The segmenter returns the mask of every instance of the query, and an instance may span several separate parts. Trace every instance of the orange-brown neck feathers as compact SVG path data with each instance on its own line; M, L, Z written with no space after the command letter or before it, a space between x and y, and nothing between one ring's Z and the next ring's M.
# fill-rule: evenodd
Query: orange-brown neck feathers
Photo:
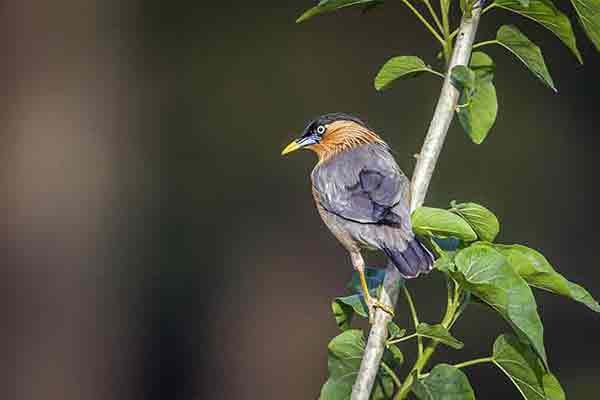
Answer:
M336 154L364 144L375 143L386 145L385 143L378 135L367 128L353 121L339 120L331 123L327 125L327 129L320 142L309 147L312 150L317 154L320 162L324 161Z

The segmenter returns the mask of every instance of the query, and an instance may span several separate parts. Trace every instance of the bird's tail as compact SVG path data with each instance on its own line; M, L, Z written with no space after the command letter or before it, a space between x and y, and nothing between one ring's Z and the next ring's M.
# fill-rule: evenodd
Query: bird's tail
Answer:
M412 238L408 243L405 249L399 250L384 248L383 251L399 271L404 278L415 278L421 273L427 273L433 268L433 256L429 250L415 238Z

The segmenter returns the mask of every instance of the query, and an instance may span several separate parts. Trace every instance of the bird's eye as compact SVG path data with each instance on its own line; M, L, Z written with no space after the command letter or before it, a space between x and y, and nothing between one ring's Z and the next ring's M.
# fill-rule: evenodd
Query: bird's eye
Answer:
M319 135L321 135L325 133L326 129L323 125L319 125L321 126L318 126L316 130Z

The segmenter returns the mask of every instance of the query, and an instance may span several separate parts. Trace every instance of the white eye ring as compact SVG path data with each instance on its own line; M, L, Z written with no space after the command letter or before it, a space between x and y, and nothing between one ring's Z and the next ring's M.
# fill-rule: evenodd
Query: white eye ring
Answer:
M316 131L317 131L318 134L323 135L321 134L325 133L326 129L323 125L319 125L321 126L318 126Z

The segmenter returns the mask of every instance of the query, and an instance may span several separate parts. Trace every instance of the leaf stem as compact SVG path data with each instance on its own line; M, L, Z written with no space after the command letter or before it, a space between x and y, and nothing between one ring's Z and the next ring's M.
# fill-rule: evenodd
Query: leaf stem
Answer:
M430 344L417 359L411 371L395 397L395 400L401 400L405 399L409 392L415 378L415 376L420 376L421 371L427 364L440 342L437 340L432 340ZM455 313L459 307L460 291L457 284L452 285L452 281L447 280L448 296L448 301L446 311L441 323L447 329L454 320Z
M445 41L442 37L436 30L425 18L408 0L402 0L402 1L417 17L423 24L432 34L440 43L443 47L445 45Z
M443 79L445 79L445 75L442 73L433 69L429 68L428 67L428 71L435 75L436 75L442 78Z
M415 333L408 335L398 339L391 340L386 343L390 344L394 344L409 340L415 337L421 338L420 337L416 332Z
M453 320L450 323L448 327L449 331L453 326L454 324L462 314L468 305L470 300L468 296L463 296L465 293L462 288L458 285L456 281L454 281L455 286L458 290L455 293L455 300L457 303L456 307L457 307Z
M450 313L450 309L451 309L454 302L454 294L452 285L450 280L447 276L446 280L447 290L447 301L445 315L446 316Z
M481 15L483 15L490 10L496 6L495 2L493 2L490 4L482 10Z
M440 31L443 31L443 27L437 14L432 6L430 1L428 0L423 0L423 1L426 5L433 19L437 26Z
M459 30L458 28L456 29L451 33L450 34L448 38L451 40L455 38L454 37L458 34Z
M456 368L461 368L477 364L484 363L493 362L493 357L483 357L485 358L480 358L466 361L461 363L456 364L452 365Z
M424 351L423 355L417 359L411 371L402 385L394 399L397 400L404 400L409 393L415 378L415 375L418 375L420 370L425 366L429 359L433 354L439 342L433 341Z
M450 38L449 15L451 4L450 0L440 0L440 6L442 18L442 30L444 38L443 53L445 61L446 67L449 64L452 50L452 39Z
M484 41L477 43L473 45L473 49L475 49L484 46L494 44L498 44L500 43L496 40L487 40L489 41Z
M411 294L405 284L403 287L403 292L409 306L415 330L417 330L417 326L419 325L419 321L416 309ZM420 335L417 339L418 351L419 358L423 352L423 341Z
M388 366L386 362L382 361L381 364L382 367L386 372L392 379L398 388L400 388L402 385L401 381L391 367Z

